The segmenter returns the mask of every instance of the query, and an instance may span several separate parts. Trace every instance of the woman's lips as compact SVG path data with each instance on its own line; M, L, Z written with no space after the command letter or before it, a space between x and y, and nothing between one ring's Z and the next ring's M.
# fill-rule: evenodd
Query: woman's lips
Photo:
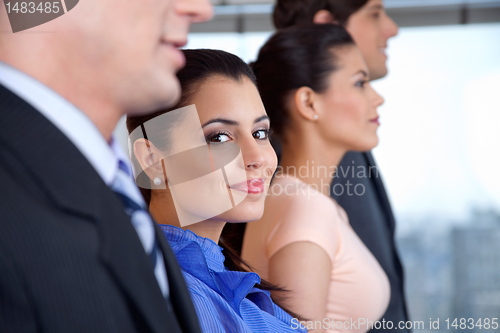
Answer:
M233 184L229 187L232 189L251 194L255 194L262 193L264 190L265 178L254 178L256 179L251 179L241 183Z
M372 119L369 121L378 125L380 125L379 117L377 117Z

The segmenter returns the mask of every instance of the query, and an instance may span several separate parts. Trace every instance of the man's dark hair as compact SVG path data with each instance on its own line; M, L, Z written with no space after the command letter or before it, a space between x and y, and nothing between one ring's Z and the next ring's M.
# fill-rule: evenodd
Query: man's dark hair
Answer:
M338 24L345 26L350 16L366 4L369 0L277 0L273 14L273 18L274 24L277 29L281 29L299 24L312 23L315 14L320 10L326 10L330 12Z

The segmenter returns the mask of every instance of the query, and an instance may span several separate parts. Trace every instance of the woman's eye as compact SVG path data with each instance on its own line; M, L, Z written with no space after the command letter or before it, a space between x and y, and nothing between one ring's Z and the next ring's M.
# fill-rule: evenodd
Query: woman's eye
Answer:
M253 136L255 139L262 140L268 139L270 134L270 130L264 129L260 129L262 130L258 130L253 133Z
M366 80L363 80L356 82L355 86L359 87L364 88L364 87L368 81Z
M230 136L228 134L224 133L217 133L208 137L207 142L212 143L223 143L231 140Z

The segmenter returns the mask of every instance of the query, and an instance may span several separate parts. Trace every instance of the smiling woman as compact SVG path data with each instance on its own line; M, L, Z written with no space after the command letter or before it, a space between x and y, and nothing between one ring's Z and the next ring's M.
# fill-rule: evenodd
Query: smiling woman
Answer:
M292 317L272 302L268 284L260 284L260 278L256 273L244 271L232 271L225 267L224 257L218 244L224 224L257 220L263 215L266 193L273 173L277 165L276 155L269 141L270 120L266 113L255 84L255 78L251 69L239 58L226 52L213 50L185 50L186 66L177 74L183 91L180 101L175 107L142 117L129 117L127 121L138 183L154 217L160 225L171 245L182 269L204 332L287 332L302 331L291 327ZM239 266L237 258L232 266Z

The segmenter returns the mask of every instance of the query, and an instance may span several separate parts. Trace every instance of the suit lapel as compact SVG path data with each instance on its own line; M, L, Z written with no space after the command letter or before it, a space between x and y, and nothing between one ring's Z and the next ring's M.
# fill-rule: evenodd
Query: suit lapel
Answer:
M198 319L196 315L195 309L191 300L190 295L185 283L179 283L184 281L182 274L174 254L160 228L155 223L155 227L159 245L164 257L165 264L169 285L171 298L175 313L176 313L183 332L191 332L196 333L201 332Z
M41 189L58 208L72 214L82 216L96 224L101 238L101 258L112 275L142 316L153 332L164 332L172 328L172 323L175 319L168 309L155 277L152 267L135 230L126 214L120 201L106 185L91 165L72 143L46 118L16 95L0 85L0 149L5 149L25 166L25 172L33 181L33 185ZM184 284L181 279L176 283Z
M391 231L394 232L395 226L395 220L389 200L377 165L371 152L370 151L363 154L367 161L368 167L372 166L376 167L377 172L376 176L370 178L374 179L376 191L381 201L381 203L387 216L387 219L391 228Z
M391 233L391 237L394 237L395 227L395 218L393 214L392 208L390 203L382 180L380 174L375 178L375 187L377 191L382 204L387 215L387 220L389 224ZM395 267L402 281L404 281L403 276L404 273L402 265L394 243L392 243L393 252L394 258L394 263ZM367 160L368 166L377 166L371 151L364 154ZM404 311L407 318L406 309L406 304L404 304ZM401 290L403 290L403 285L401 285Z
M143 315L154 332L163 332L167 331L179 332L177 323L177 319L173 313L169 311L165 300L162 294L153 271L151 263L144 250L135 230L131 224L128 215L120 220L109 214L109 216L103 216L106 220L110 219L111 223L100 223L100 228L103 236L102 241L102 257L117 280L137 306L142 315ZM125 214L120 204L119 206L120 214ZM176 282L181 285L185 282L181 280ZM134 247L131 241L125 241L126 239L130 240L134 239ZM169 287L173 290L177 285ZM126 223L127 228L123 227Z

